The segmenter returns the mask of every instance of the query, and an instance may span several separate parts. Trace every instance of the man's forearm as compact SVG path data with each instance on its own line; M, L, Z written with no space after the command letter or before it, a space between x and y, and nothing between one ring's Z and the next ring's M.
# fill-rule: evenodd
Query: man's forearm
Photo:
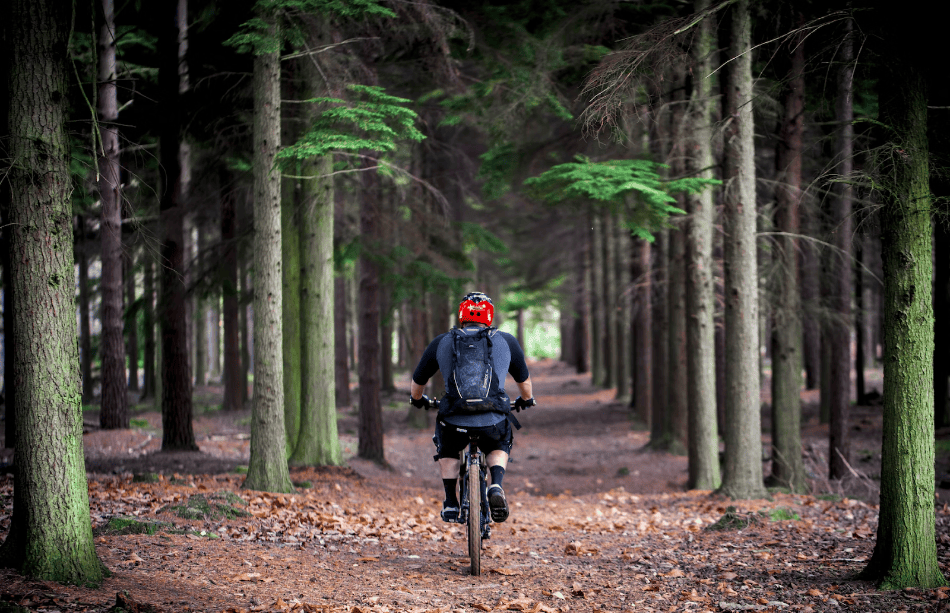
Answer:
M520 395L525 400L529 399L533 397L532 384L530 377L528 377L525 381L520 383L516 382L519 389Z
M410 393L411 397L417 400L422 397L425 385L420 385L413 380L411 380L410 387Z

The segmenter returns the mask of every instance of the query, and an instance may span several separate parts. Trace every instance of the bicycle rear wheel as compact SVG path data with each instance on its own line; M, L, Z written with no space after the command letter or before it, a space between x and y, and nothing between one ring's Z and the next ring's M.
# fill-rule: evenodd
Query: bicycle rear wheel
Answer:
M476 576L480 574L481 532L481 481L478 463L470 462L467 467L467 483L469 506L467 527L468 531L468 542L471 565L471 574Z

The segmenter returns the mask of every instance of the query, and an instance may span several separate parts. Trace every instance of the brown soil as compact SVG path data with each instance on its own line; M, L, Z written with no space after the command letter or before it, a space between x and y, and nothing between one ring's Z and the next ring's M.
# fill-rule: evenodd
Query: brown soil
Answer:
M484 545L481 576L471 577L464 530L438 520L442 488L432 456L431 431L409 428L406 390L383 398L387 467L355 458L357 415L348 407L337 414L347 467L291 470L298 489L293 496L244 491L236 467L246 465L249 451L248 413L229 415L203 410L221 391L210 387L196 396L195 430L201 452L161 453L160 415L152 410L136 413L136 429L102 432L92 426L84 437L97 552L113 575L95 590L30 580L0 569L0 612L7 601L33 611L103 611L118 604L126 611L326 611L352 613L491 611L710 611L733 610L867 611L940 610L949 601L946 589L879 592L869 583L854 579L873 551L880 456L880 407L855 407L852 416L852 478L831 483L821 477L827 463L827 428L818 424L815 392L804 393L804 440L813 495L774 494L771 500L733 502L704 491L686 491L687 458L647 449L648 434L631 419L630 409L560 363L545 361L531 365L539 407L524 411L504 486L513 512ZM183 518L175 510L199 494L210 497L227 491L240 495L250 516ZM950 568L950 490L938 489L938 551L945 576ZM114 517L134 517L143 522L165 522L152 534L126 534L105 528ZM5 537L12 505L12 477L0 477L0 538ZM745 529L706 530L724 517L752 522ZM938 481L949 486L946 453L938 466ZM133 475L161 474L156 483L133 482Z

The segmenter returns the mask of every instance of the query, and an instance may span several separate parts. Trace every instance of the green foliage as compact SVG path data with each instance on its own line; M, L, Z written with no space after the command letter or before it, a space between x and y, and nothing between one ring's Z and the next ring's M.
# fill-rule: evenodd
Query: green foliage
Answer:
M285 18L280 25L277 39L271 33L271 24L267 18L255 17L242 24L240 30L223 44L238 48L239 53L250 53L261 55L279 51L285 41L293 46L299 46L306 37L306 30L295 17L302 15L315 14L333 18L353 19L371 17L395 17L395 13L390 9L380 5L376 0L258 0L255 5L255 13L265 16L279 15Z
M418 115L406 105L410 100L389 95L381 87L352 84L347 88L352 95L350 101L333 98L314 98L306 102L328 106L310 128L297 142L278 153L278 164L284 167L297 160L303 160L334 153L357 153L363 151L388 152L394 151L400 141L421 141L424 135L414 126Z
M670 215L686 213L674 205L676 201L672 194L679 193L697 193L708 186L721 184L718 180L691 177L670 181L664 180L658 171L666 166L648 160L638 159L609 160L595 163L583 156L576 156L576 161L557 165L538 176L529 178L524 182L528 195L552 204L560 204L566 202L591 202L608 206L615 211L624 213L626 225L636 236L653 241L652 231L665 226Z
M491 147L480 156L481 164L478 173L478 178L484 181L482 190L486 198L490 200L498 198L509 191L515 170L518 166L520 156L512 143L504 142Z
M796 521L800 520L800 515L785 507L779 507L765 511L759 511L759 514L773 522L778 521Z
M458 225L463 243L467 254L476 251L495 253L508 253L508 248L504 241L485 227L483 224L471 222L460 222Z

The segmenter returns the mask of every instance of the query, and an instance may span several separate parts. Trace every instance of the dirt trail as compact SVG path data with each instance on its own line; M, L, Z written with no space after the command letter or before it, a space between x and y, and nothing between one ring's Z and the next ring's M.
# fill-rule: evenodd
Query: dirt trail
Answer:
M701 491L685 492L686 458L644 450L648 435L634 428L629 410L558 362L543 362L531 366L540 406L518 414L522 423L505 483L513 513L485 545L481 577L470 576L464 531L437 518L442 496L429 431L408 429L406 390L384 400L385 450L390 468L351 458L347 468L293 470L292 477L300 486L295 495L273 495L240 490L242 477L232 469L247 462L247 430L243 416L201 415L195 422L202 454L154 454L160 443L155 412L136 415L151 427L119 432L91 432L85 436L93 521L97 529L97 552L114 574L96 590L29 581L0 569L0 601L15 602L32 611L106 611L122 594L125 610L256 612L321 611L337 613L439 613L483 611L856 611L943 610L950 594L943 589L882 594L852 576L864 566L873 548L878 509L861 500L777 494L770 500L732 502ZM250 516L183 519L172 508L223 491L240 495ZM100 531L109 519L118 515L168 523L153 534L126 534ZM939 554L946 574L950 560L950 508L938 503ZM0 478L0 538L9 527L12 478ZM347 408L339 414L344 447L355 450L355 415ZM164 472L158 483L133 483L132 473ZM748 524L744 529L708 530L725 517ZM860 433L873 442L873 410ZM820 449L820 427L817 435L811 444Z

